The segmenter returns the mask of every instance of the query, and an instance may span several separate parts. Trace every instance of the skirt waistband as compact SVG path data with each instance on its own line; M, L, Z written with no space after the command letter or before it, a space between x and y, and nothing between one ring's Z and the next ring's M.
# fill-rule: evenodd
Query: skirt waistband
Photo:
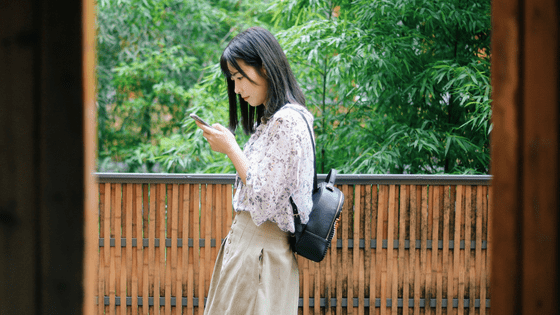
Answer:
M269 221L265 222L259 226L256 225L252 219L251 214L246 211L240 211L236 212L236 216L232 225L236 225L242 229L246 232L253 232L258 235L264 238L278 240L286 240L290 237L290 233L281 230L276 223Z

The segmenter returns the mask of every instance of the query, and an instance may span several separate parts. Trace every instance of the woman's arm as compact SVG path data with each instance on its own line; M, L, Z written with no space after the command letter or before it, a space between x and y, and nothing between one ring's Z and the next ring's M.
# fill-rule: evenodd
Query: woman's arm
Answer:
M248 162L246 157L237 143L235 141L235 144L227 154L226 152L227 155L233 163L241 180L242 180L245 185L246 183L246 177L248 166Z
M233 163L240 178L246 185L246 177L248 166L248 162L246 157L237 143L233 134L226 128L219 124L213 124L214 129L208 127L198 122L195 123L203 130L203 136L206 138L210 145L212 150L218 152L226 154Z

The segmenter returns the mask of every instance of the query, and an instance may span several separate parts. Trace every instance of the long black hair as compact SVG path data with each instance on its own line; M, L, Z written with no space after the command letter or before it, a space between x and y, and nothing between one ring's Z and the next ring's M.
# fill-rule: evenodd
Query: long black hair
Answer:
M275 37L267 30L260 27L252 27L235 36L224 50L220 60L221 70L226 77L229 102L229 128L233 131L237 128L238 120L237 100L239 100L242 126L246 134L254 133L255 120L258 125L262 122L266 123L281 107L288 103L299 104L305 107L305 100L302 92L289 65L287 58ZM235 84L231 79L231 75L228 64L235 68L239 73L249 80L254 83L239 66L238 60L243 60L246 64L255 68L257 74L266 79L268 83L268 88L265 100L266 107L262 104L254 108L240 97L236 97Z

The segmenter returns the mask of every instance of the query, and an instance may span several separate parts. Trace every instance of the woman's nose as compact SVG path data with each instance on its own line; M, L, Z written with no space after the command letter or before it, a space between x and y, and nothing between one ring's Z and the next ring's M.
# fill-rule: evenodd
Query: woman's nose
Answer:
M240 94L240 87L237 81L234 81L234 91L236 94Z

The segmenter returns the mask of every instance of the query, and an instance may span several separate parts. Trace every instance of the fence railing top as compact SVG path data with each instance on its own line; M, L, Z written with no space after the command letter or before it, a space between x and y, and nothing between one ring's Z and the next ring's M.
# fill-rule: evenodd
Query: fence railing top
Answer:
M394 185L491 185L492 175L431 175L399 174L338 174L336 180L336 184L342 185L369 184ZM233 184L235 180L235 174L179 174L157 173L95 173L98 183L166 183L189 184ZM318 174L318 178L319 182L325 180L327 174Z

